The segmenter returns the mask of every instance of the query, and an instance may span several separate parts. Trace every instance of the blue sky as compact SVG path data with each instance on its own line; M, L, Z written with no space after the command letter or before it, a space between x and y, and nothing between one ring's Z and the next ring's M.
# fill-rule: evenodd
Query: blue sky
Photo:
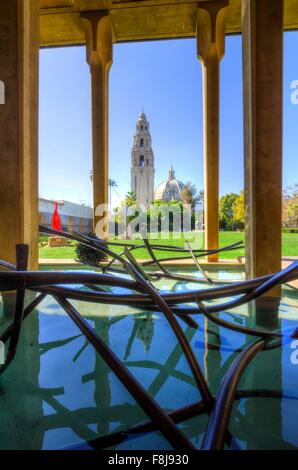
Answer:
M114 193L112 202L114 207L130 188L130 155L136 121L142 105L150 122L156 170L155 185L166 179L171 161L176 171L176 177L184 182L191 180L199 189L203 189L203 134L202 111L202 81L201 66L197 58L195 39L118 44L114 45L114 60L110 75L110 177L118 183L118 196ZM90 82L89 68L86 63L84 47L41 49L40 61L40 196L49 198L91 203L92 189L89 175L92 167ZM231 36L226 38L226 53L221 66L221 90L220 193L239 192L243 187L243 131L241 41L241 36ZM296 58L298 47L298 33L285 33L284 125L284 187L298 181L296 138L298 127L298 106L294 106L290 100L291 92L290 85L293 80L298 80L298 62Z

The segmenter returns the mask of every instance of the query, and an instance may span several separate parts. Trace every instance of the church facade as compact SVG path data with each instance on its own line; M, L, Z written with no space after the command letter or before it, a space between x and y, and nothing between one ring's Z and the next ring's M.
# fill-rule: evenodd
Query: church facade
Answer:
M182 182L177 180L175 176L175 172L172 166L169 171L168 179L159 184L154 192L154 178L155 174L154 155L152 148L152 141L149 129L149 123L143 110L137 121L132 150L131 153L131 191L135 193L137 199L137 203L147 209L153 201L163 201L167 202L176 201L182 201L182 191L185 186Z

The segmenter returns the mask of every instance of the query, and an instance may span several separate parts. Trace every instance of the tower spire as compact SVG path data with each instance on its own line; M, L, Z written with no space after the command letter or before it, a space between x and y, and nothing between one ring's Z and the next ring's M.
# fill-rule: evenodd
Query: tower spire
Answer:
M171 164L169 172L169 178L170 180L175 179L175 171L173 167L172 162L171 163Z
M142 111L139 116L136 125L136 131L134 137L134 141L131 154L131 189L136 195L138 204L148 208L154 198L154 175L155 171L154 166L154 156L151 144L151 136L149 130L149 121L148 123L142 104Z

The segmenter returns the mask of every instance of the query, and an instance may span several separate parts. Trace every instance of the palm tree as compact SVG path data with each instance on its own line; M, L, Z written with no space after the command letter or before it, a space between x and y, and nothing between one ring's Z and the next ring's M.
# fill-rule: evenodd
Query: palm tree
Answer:
M125 197L125 201L127 206L134 206L137 202L137 198L135 193L131 191L130 191L126 193Z
M137 198L135 193L131 191L130 191L126 193L125 198L125 202L126 220L125 225L126 235L126 239L130 238L129 237L128 232L128 207L131 207L136 206L137 202Z
M109 197L110 205L110 213L111 211L112 194L112 188L114 188L114 189L118 187L118 186L115 180L111 179L109 179L108 182L109 189L110 193Z

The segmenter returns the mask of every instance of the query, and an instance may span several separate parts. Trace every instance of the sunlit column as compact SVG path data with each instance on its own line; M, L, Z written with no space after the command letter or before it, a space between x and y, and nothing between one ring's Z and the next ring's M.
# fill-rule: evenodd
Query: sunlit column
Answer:
M39 40L39 10L38 3L34 0L1 0L0 5L0 81L2 85L2 92L0 110L0 258L15 263L16 243L26 243L30 245L29 258L29 268L37 270L38 264L38 62Z
M244 146L245 168L246 240L246 271L248 278L260 276L277 271L281 269L281 236L282 196L282 126L283 100L282 96L283 88L283 0L242 0L243 61L244 99ZM267 294L271 296L280 296L280 287Z
M92 123L93 145L93 197L94 219L94 230L99 237L103 238L107 238L108 234L108 225L102 223L103 217L107 215L108 211L108 121L109 89L109 71L112 64L113 50L112 26L108 11L89 11L81 13L81 17L83 22L86 34L87 50L87 61L90 67L92 96ZM106 211L101 213L95 209L104 204L106 205Z
M205 248L209 250L216 250L219 245L218 241L219 221L219 136L220 114L220 63L225 51L225 21L228 1L217 1L213 2L200 2L199 5L197 23L197 43L198 57L202 64L203 74L203 109L204 131L204 187L205 193L204 202ZM208 261L218 261L218 254L213 254L208 256Z

